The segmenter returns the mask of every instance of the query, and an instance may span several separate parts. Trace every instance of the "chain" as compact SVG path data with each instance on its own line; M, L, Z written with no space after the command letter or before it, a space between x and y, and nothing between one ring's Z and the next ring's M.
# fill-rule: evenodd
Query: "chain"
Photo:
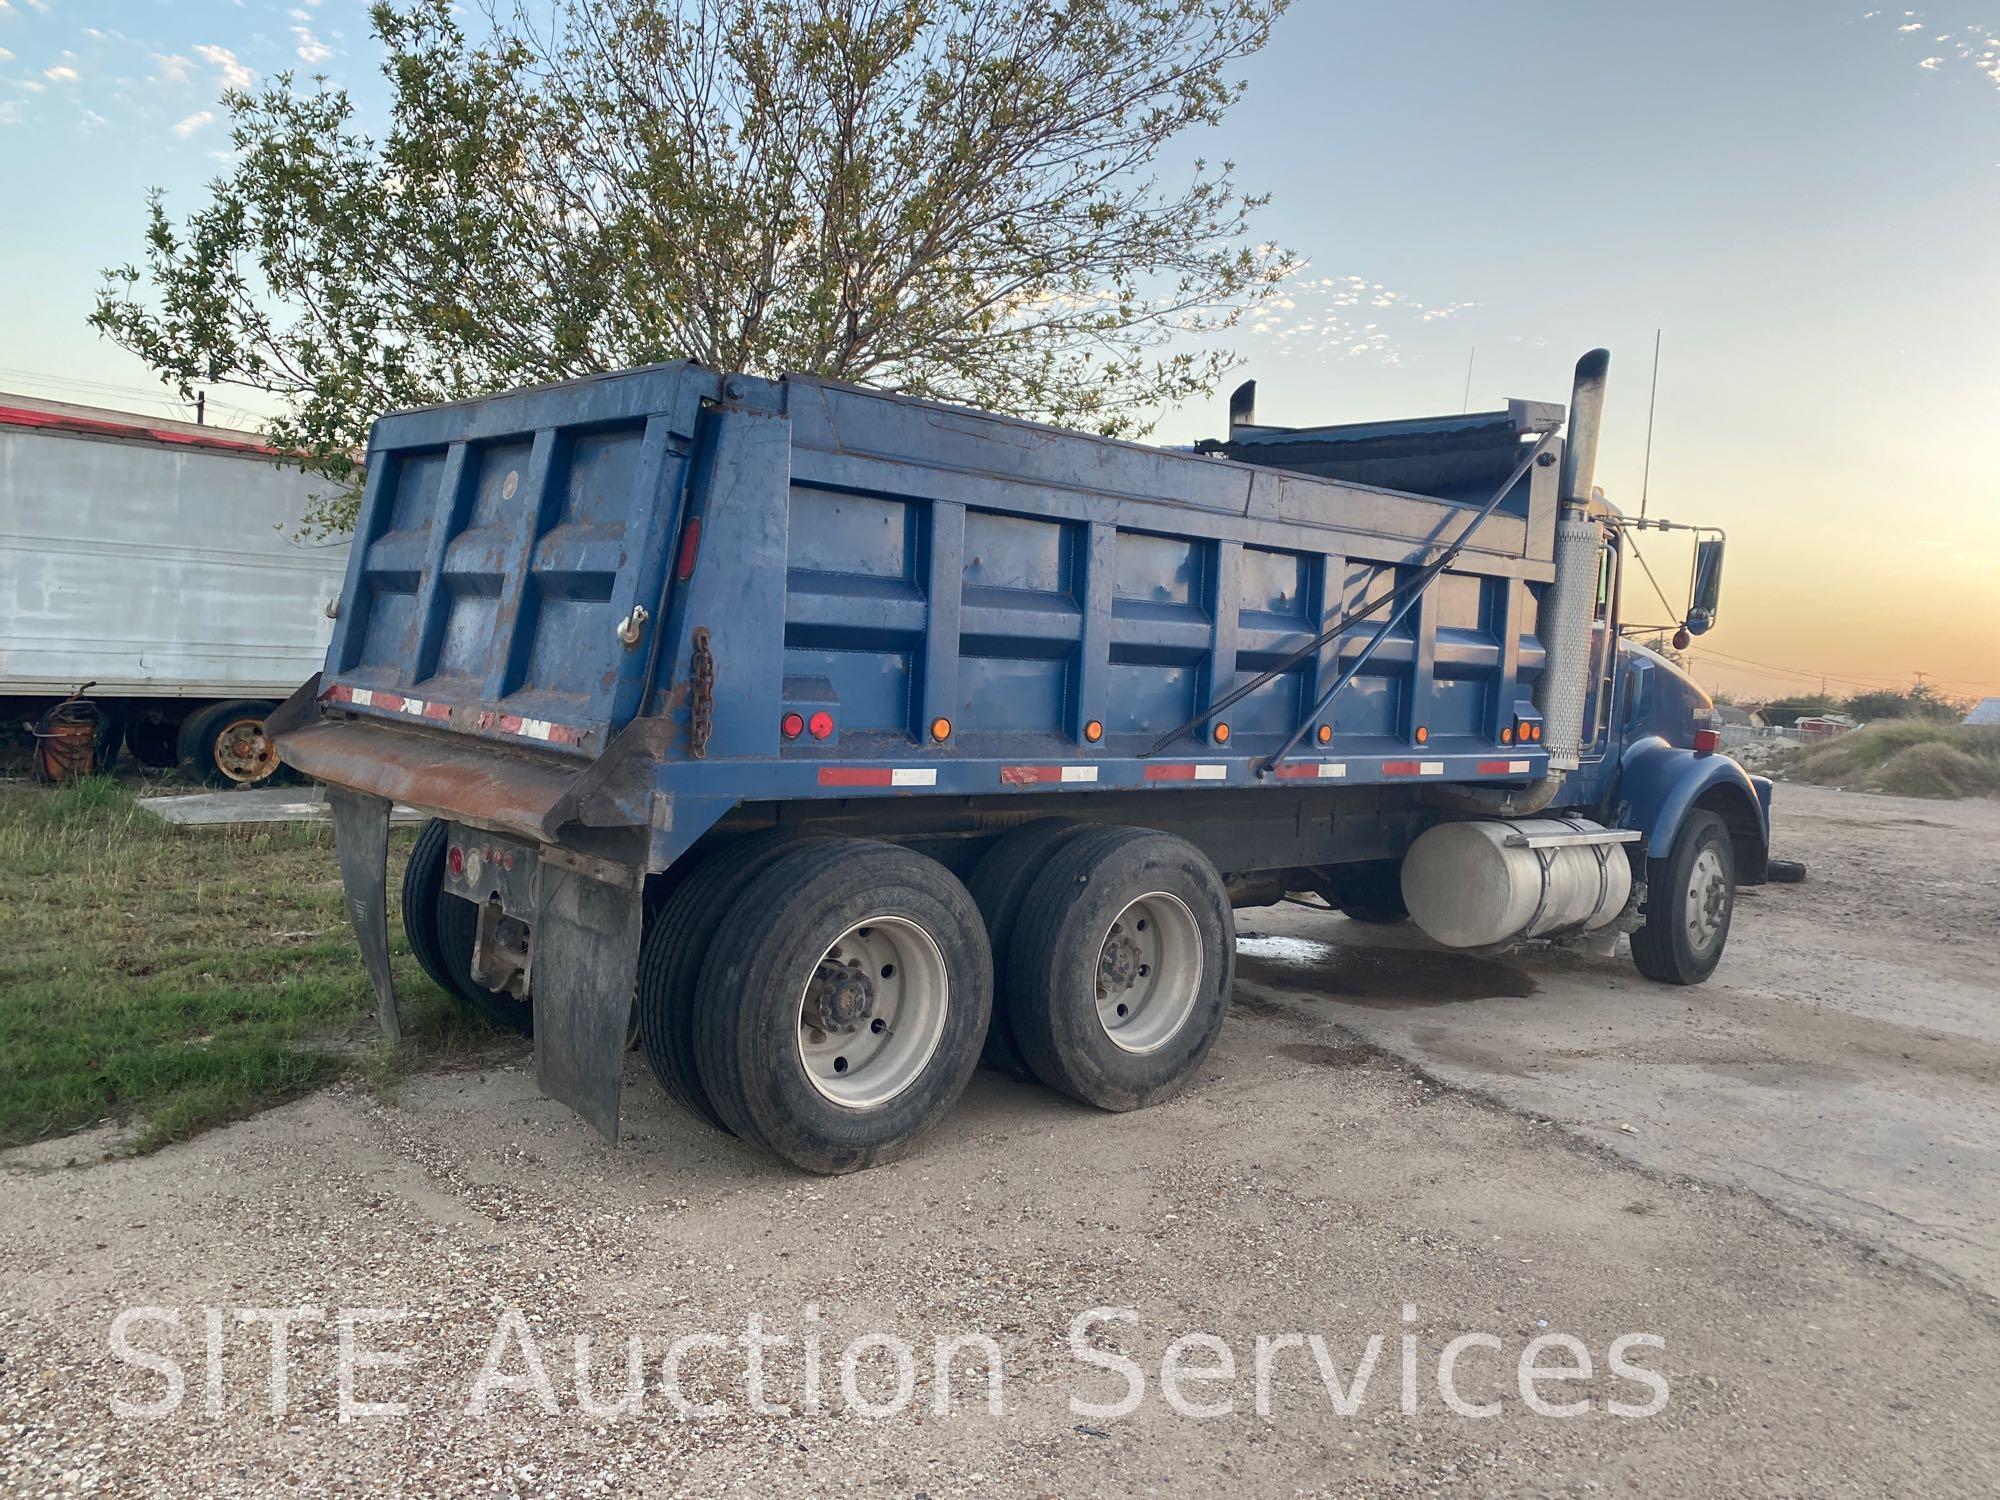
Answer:
M712 730L714 663L710 647L710 636L706 627L698 627L694 630L691 668L690 749L695 758L703 758Z

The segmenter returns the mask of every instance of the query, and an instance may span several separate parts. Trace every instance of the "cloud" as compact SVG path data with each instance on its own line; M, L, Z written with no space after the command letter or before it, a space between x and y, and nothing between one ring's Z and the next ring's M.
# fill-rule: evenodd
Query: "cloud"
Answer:
M1972 19L1967 13L1986 9L1978 0L1952 0L1935 8L1956 11L1958 15L1936 18L1914 9L1904 10L1894 28L1899 35L1910 35L1914 41L1920 33L1929 33L1929 44L1946 49L1920 57L1915 65L1923 71L1942 72L1956 63L1969 66L2000 89L2000 30L1992 20ZM1884 13L1877 11L1864 16L1865 20Z
M43 77L55 82L73 83L79 81L80 76L76 70L66 65L56 65L43 70Z
M192 81L193 62L185 56L178 54L156 55L155 60L157 72L154 76L157 81L184 86Z
M21 123L23 117L21 107L17 100L0 101L0 127L10 126Z
M1398 338L1419 326L1451 319L1477 305L1469 302L1426 303L1368 277L1356 275L1316 275L1302 267L1277 294L1249 314L1246 333L1278 350L1315 354L1322 358L1369 359L1389 366L1402 363ZM1372 314L1377 321L1357 321Z
M231 50L210 44L198 44L193 49L196 55L219 70L223 84L231 88L248 88L255 80L255 73L243 64Z
M333 49L315 35L308 26L301 24L291 28L297 43L296 54L301 61L309 65L314 65L326 61L334 55ZM302 18L303 12L293 12Z
M173 128L178 138L187 139L214 122L215 116L213 112L208 110L201 110L182 119Z

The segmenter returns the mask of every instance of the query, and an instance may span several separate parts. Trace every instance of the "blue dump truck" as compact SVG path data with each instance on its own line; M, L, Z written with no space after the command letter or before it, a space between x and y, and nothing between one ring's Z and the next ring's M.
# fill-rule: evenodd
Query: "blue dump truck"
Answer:
M1224 1024L1234 968L1233 909L1310 894L1362 921L1413 920L1437 942L1486 952L1533 940L1613 946L1627 932L1640 971L1667 984L1700 983L1721 958L1737 886L1766 878L1770 784L1715 752L1706 695L1668 662L1619 638L1620 581L1633 530L1591 485L1608 357L1597 350L1578 364L1571 401L1444 418L1305 429L1263 427L1238 403L1228 438L1176 453L810 378L760 379L674 363L386 416L373 428L359 523L325 668L268 722L284 761L327 784L349 908L387 1032L400 1027L388 956L387 833L393 801L433 814L402 875L402 921L422 968L499 1024L531 1033L539 1085L615 1140L624 1057L636 1037L665 1090L695 1115L813 1172L843 1172L894 1156L942 1115L984 1060L1110 1111L1151 1105L1191 1076ZM1720 538L1701 541L1688 627L1714 619Z

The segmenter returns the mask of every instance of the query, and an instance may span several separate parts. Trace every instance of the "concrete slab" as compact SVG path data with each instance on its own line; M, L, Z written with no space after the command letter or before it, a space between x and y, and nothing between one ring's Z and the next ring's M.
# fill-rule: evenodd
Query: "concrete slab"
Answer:
M279 823L327 820L329 814L321 786L264 788L155 796L137 799L137 806L171 823L192 826L250 823ZM421 823L426 815L400 803L392 809L391 824Z

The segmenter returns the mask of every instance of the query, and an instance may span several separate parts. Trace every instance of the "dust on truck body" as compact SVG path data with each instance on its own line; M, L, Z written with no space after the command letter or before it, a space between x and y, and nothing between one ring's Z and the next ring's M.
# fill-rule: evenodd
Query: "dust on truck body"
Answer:
M386 835L392 800L434 813L402 876L404 927L425 970L499 1023L532 1032L539 1084L615 1140L623 1055L635 1031L667 1092L697 1115L813 1171L845 1171L894 1154L941 1114L984 1060L1111 1110L1145 1106L1177 1088L1215 1040L1233 978L1233 908L1311 892L1363 921L1413 917L1442 942L1489 949L1533 938L1611 943L1628 930L1642 971L1673 983L1704 979L1721 954L1736 882L1763 879L1769 790L1700 739L1708 700L1671 666L1616 635L1622 522L1590 485L1607 356L1580 362L1570 410L1535 402L1472 416L1295 432L1237 424L1218 454L1174 453L802 377L770 381L671 364L384 417L373 430L361 518L327 665L271 721L284 759L330 784L343 881L386 1028L399 1025L387 954Z

